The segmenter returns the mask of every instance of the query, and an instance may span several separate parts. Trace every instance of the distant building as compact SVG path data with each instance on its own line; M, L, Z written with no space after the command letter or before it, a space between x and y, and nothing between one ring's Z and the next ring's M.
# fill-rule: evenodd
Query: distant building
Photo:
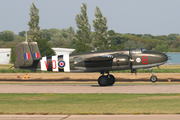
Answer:
M0 64L9 64L10 63L11 49L9 48L0 48ZM75 49L61 48L51 48L55 51L56 55L68 54L71 54Z
M11 49L9 48L0 48L0 64L9 64L10 63Z

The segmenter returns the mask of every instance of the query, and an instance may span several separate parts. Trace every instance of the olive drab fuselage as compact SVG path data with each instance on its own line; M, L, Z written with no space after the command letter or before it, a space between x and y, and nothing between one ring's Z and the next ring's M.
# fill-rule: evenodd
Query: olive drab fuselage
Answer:
M28 69L33 71L40 70L44 71L65 72L99 72L103 75L101 76L99 77L98 81L99 85L104 86L109 85L113 85L115 81L115 77L114 76L109 74L109 73L109 71L122 70L131 70L131 72L135 72L136 74L136 69L141 69L141 68L145 69L150 68L161 65L167 62L168 58L166 54L160 52L148 51L144 50L146 49L136 48L132 49L116 50L110 50L102 51L90 52L74 54L67 54L52 56L45 57L41 57L41 54L39 50L38 44L35 42L27 43L29 42L20 42L22 43L18 43L15 47L16 61L14 65L16 69ZM150 79L153 83L157 81L157 77L153 75ZM104 74L104 72L108 74L106 77Z

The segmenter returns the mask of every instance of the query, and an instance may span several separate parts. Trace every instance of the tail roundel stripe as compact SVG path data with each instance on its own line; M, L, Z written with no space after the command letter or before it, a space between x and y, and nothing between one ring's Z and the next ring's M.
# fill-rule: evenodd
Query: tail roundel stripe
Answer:
M30 59L30 53L24 53L24 59Z
M33 57L35 58L39 58L39 53L33 53Z

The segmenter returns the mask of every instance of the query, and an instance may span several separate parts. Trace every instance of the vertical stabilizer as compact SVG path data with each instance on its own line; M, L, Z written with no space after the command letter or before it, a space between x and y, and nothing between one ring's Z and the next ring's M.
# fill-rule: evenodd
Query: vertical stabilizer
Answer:
M29 43L27 42L22 42L15 45L15 53L16 57L15 68L18 67L28 67L32 65L33 65L33 60L32 53L30 49Z
M29 43L30 49L32 53L33 60L36 60L34 61L39 60L42 58L38 45L37 42L31 42Z

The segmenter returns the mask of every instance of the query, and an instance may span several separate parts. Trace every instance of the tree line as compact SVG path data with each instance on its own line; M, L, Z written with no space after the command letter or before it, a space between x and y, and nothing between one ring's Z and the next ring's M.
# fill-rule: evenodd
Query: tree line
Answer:
M102 42L101 41L96 44L92 44L96 38L95 32L91 32L89 35L91 36L91 41L86 45L91 45L91 49L89 49L89 51L93 50L97 47L98 50L110 49L114 49L135 48L145 48L148 50L166 52L180 52L180 34L176 34L162 35L155 36L148 34L133 34L129 33L125 34L118 33L113 30L110 30L107 32L109 36L108 39L109 44L105 47L104 47ZM61 29L61 30L53 28L51 29L42 29L42 39L45 39L50 46L51 47L71 48L75 48L77 47L76 34L73 28L71 27L70 27L66 29ZM19 42L25 41L25 31L21 31L18 35L16 34L12 31L5 30L0 32L0 47L3 48L9 48ZM80 51L78 52L82 52L84 51ZM28 34L29 36L29 31Z
M72 48L76 49L75 53L86 52L91 51L96 49L99 50L108 50L112 49L116 50L120 49L139 48L144 48L148 50L164 52L180 52L180 35L178 34L160 35L154 36L150 34L134 34L130 33L122 34L117 32L113 30L108 30L107 23L107 17L103 16L103 15L99 7L97 5L94 13L95 17L93 21L93 26L94 30L91 32L91 26L88 19L87 12L87 7L86 3L82 3L80 8L81 12L75 16L76 25L78 29L75 31L73 27L71 26L65 29L58 29L54 28L50 29L40 29L39 24L39 11L33 2L30 8L30 19L28 23L29 27L28 33L28 41L34 41L38 42L41 51L43 56L47 56L55 54L51 47ZM0 48L8 48L14 46L19 42L25 41L25 31L21 31L18 35L12 31L8 30L0 31ZM46 52L46 48L50 52Z

